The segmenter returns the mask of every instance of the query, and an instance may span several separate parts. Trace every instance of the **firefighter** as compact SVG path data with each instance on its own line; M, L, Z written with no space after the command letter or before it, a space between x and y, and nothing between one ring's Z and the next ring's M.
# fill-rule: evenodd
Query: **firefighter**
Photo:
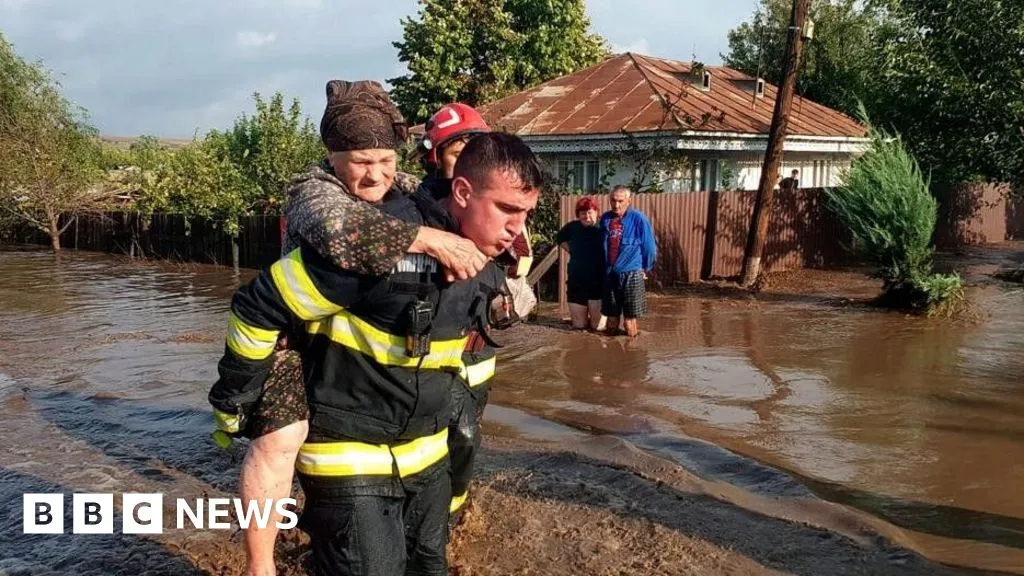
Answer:
M309 436L299 452L297 470L307 499L300 525L311 534L313 570L319 574L446 574L445 547L451 493L447 437L451 412L451 389L460 370L470 327L482 329L496 288L505 279L492 270L466 282L448 283L437 260L424 255L409 255L383 280L340 270L303 241L300 248L287 255L235 294L225 355L218 366L221 377L210 392L210 400L225 429L245 435L250 412L262 390L262 380L280 332L302 324L307 342L301 347L310 413ZM384 209L404 219L458 231L491 258L508 249L537 200L541 178L537 159L517 136L491 133L470 143L454 175L451 196L440 203L394 193Z
M328 153L325 159L291 181L282 219L282 256L293 251L303 240L340 268L369 275L385 275L408 253L426 253L444 264L453 279L471 278L485 266L488 259L467 239L431 227L405 222L374 208L386 192L413 193L420 181L396 171L397 148L406 142L406 128L404 119L378 82L330 80L326 85L327 101L320 127L322 141ZM240 490L243 500L277 500L291 494L295 460L308 431L308 415L301 360L297 347L301 339L281 339L280 351L275 351L262 396L250 419L250 443L241 469ZM247 561L246 576L271 576L275 573L274 548L277 532L274 521L262 528L252 523L243 532ZM221 435L219 443L231 442Z
M472 332L463 359L462 381L466 384L464 389L455 388L453 402L456 409L449 433L449 443L452 465L452 525L457 523L468 497L469 487L473 474L473 464L480 445L480 422L488 400L491 381L495 373L496 351L478 332ZM452 179L460 155L473 136L490 132L490 128L479 112L472 107L461 103L453 103L444 106L431 116L424 126L424 134L417 147L421 163L427 174L418 191L436 200L445 199L451 192ZM516 258L515 254L529 254L529 243L525 229L517 235L512 245L496 259L508 273L510 288L516 288L515 282L525 283L524 278L530 267L529 257ZM525 317L534 303L517 302L516 311Z
M475 135L490 132L490 128L479 112L472 107L461 103L454 103L443 106L424 124L425 134L416 147L422 165L427 175L421 184L420 191L425 192L435 199L443 199L450 193L452 176L458 159L467 142ZM528 231L524 228L523 232L517 236L511 247L502 254L510 278L525 278L532 264L532 249Z

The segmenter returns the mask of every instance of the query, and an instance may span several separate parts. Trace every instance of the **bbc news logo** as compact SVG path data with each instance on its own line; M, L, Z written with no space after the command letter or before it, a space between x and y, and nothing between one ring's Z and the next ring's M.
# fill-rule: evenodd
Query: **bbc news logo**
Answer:
M270 524L271 512L275 511L285 520L273 523L280 529L292 529L298 524L297 514L289 508L296 506L295 499L266 500L261 503L255 500L245 502L237 498L198 498L191 502L179 497L176 501L176 529L231 529L230 517L233 509L239 526L246 530L252 524L263 530ZM121 495L121 531L125 534L161 534L164 530L163 493L126 493ZM117 513L114 506L114 494L72 494L72 534L112 534ZM23 495L23 534L65 534L65 494L32 493Z

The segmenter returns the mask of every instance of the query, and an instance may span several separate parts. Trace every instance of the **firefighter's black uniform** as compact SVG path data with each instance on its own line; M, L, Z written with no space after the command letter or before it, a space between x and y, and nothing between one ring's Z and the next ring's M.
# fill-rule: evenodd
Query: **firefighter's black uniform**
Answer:
M468 497L469 488L473 475L475 458L481 442L480 422L488 400L490 384L495 373L496 351L481 338L475 330L470 336L463 357L463 368L460 379L465 386L453 388L452 406L454 410L448 436L451 465L451 480L452 498L450 508L454 524ZM451 180L432 175L423 180L416 194L439 202L451 195Z
M470 330L484 313L491 295L504 281L500 270L492 264L473 280L446 285L439 263L425 255L407 255L385 281L339 270L310 247L304 245L281 259L234 295L225 356L219 364L220 379L211 390L210 400L221 419L241 415L258 396L278 332L297 324L304 327L303 367L311 416L309 437L300 451L296 465L307 503L299 525L311 535L314 570L322 574L359 574L396 576L402 574L447 574L445 552L451 492L448 434L459 375L467 373L462 359ZM381 209L411 222L457 231L451 218L435 203L414 195L390 198Z

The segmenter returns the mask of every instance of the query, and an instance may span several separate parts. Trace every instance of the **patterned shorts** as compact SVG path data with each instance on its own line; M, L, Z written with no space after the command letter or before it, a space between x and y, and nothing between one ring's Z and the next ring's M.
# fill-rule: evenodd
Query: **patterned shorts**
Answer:
M310 415L306 395L300 354L293 350L279 350L274 353L273 363L264 387L263 393L252 416L250 434L253 439L270 433L302 420L308 420Z
M613 273L609 276L605 284L604 295L602 301L602 314L610 318L616 318L621 315L628 319L638 318L644 315L647 309L645 282L643 271L633 271L619 274Z

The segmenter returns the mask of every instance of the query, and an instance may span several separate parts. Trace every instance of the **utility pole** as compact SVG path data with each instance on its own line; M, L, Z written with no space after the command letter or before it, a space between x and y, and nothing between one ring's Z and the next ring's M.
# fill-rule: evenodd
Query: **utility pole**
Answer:
M754 284L760 274L762 253L765 245L769 222L769 218L775 195L774 187L781 163L784 139L796 85L797 75L804 43L804 28L811 0L794 0L788 36L782 82L778 90L762 171L754 207L753 220L747 244L747 254L744 265L743 286L748 287Z

